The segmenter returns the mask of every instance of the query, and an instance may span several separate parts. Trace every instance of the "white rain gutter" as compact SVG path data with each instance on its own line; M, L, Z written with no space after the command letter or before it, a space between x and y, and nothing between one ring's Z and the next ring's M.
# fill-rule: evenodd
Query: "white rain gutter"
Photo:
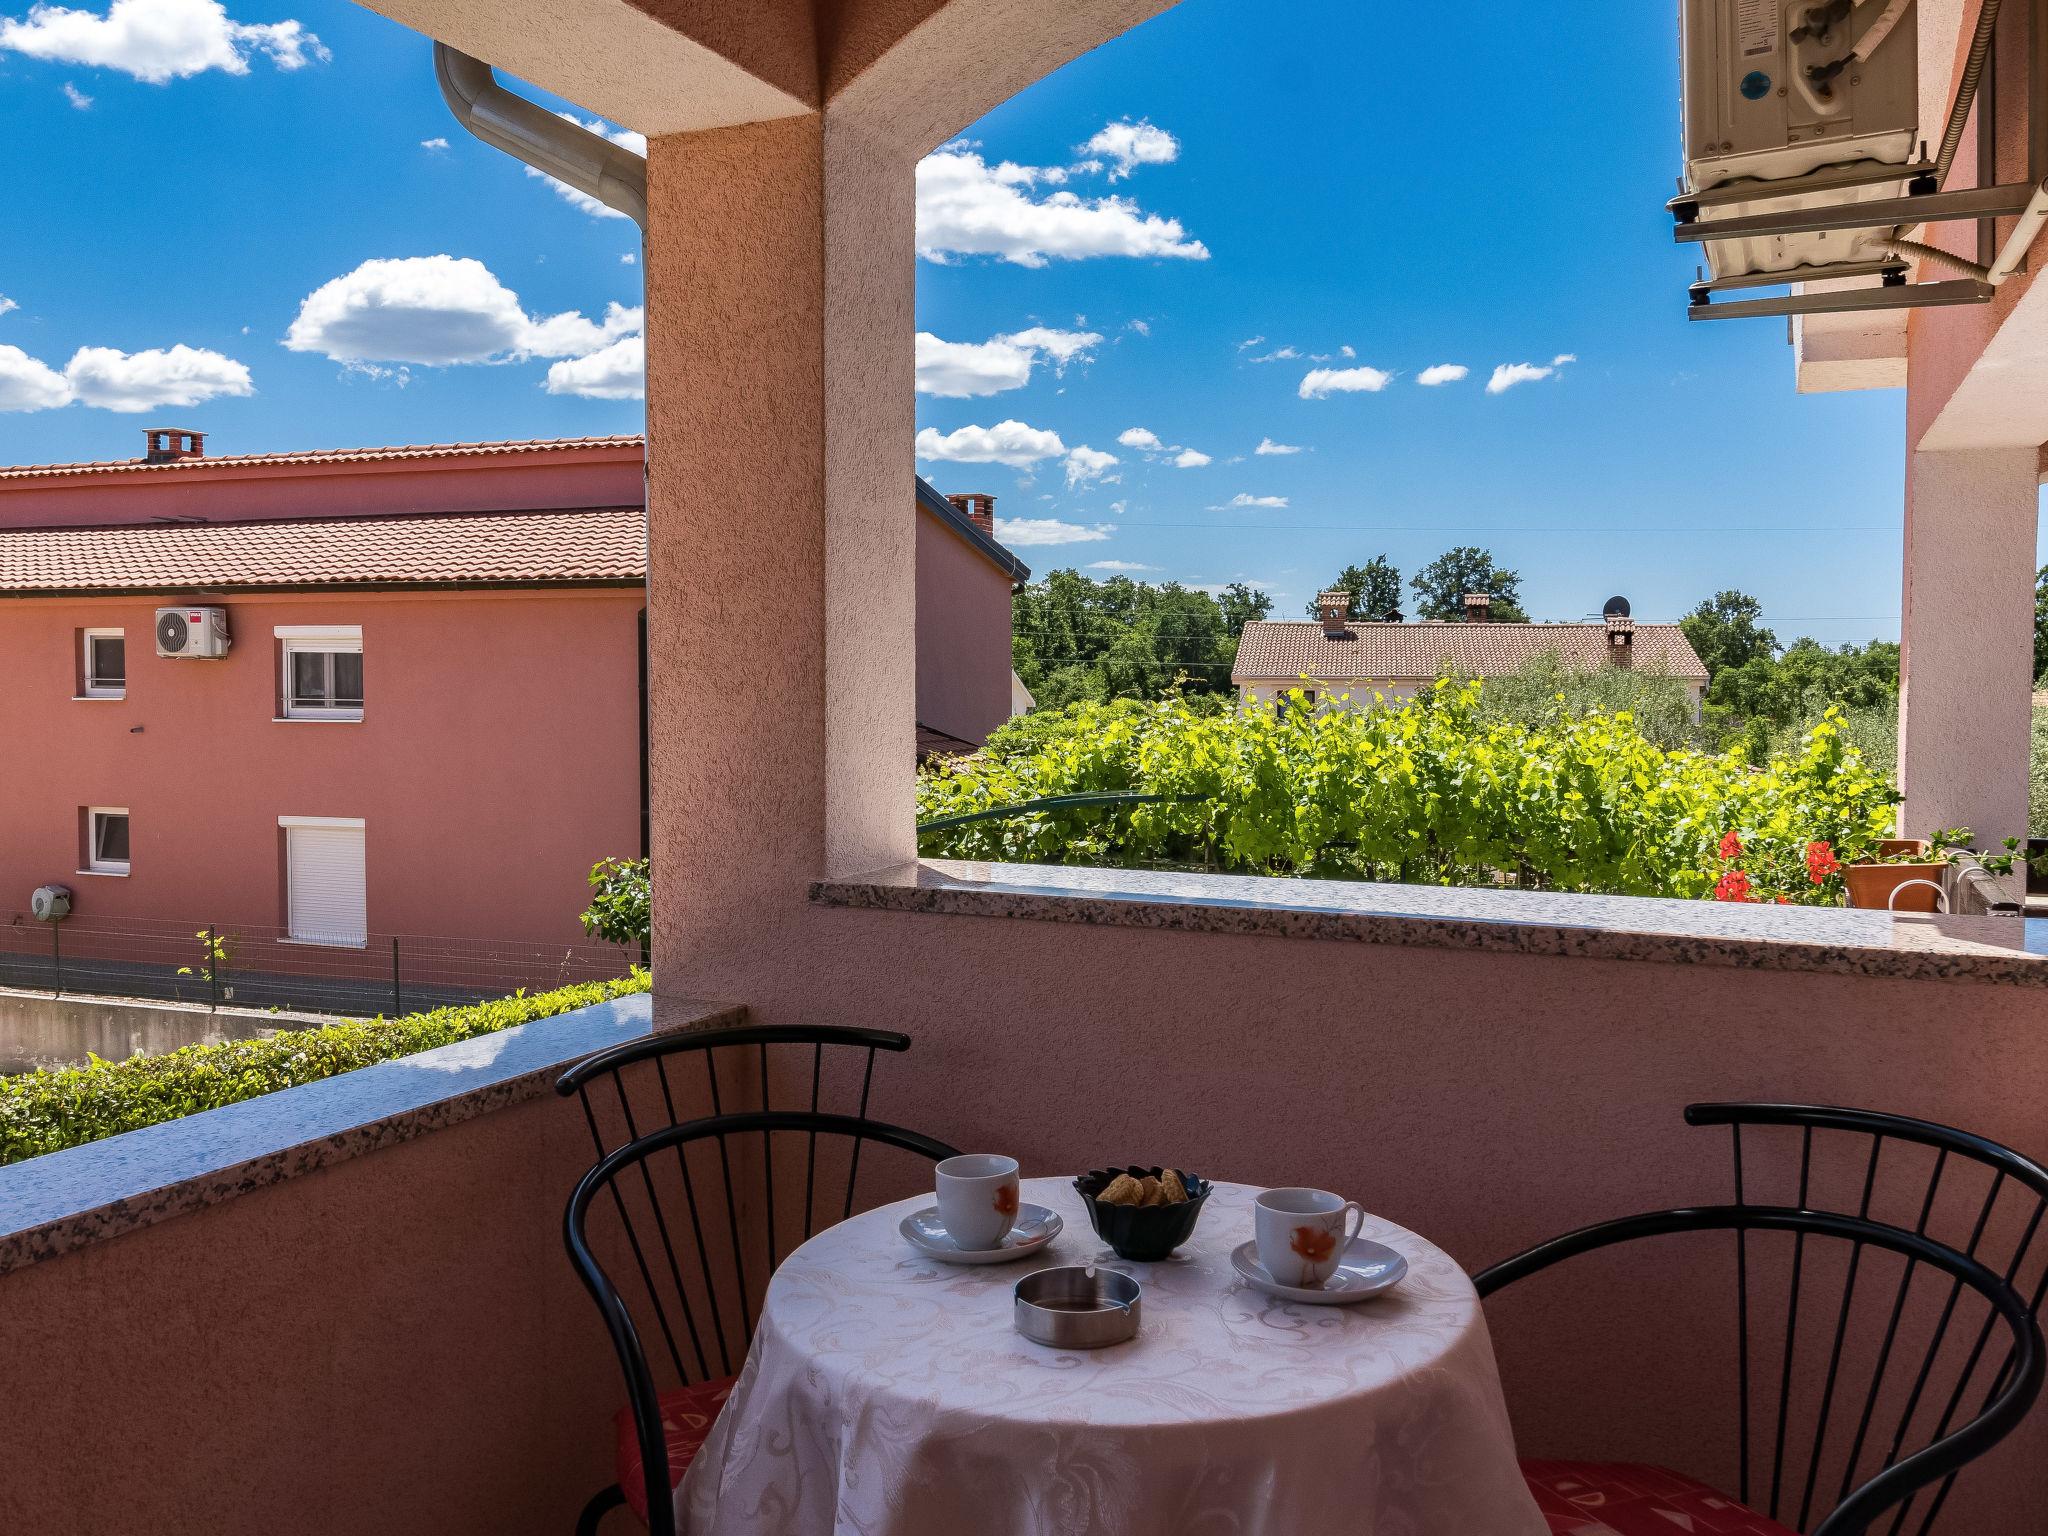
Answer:
M2036 187L1984 280L1996 287L2019 270L2033 242L2048 218L2048 182Z
M435 73L443 98L460 125L477 138L533 168L595 198L634 221L644 231L647 223L646 158L503 88L491 66L436 39L434 46Z

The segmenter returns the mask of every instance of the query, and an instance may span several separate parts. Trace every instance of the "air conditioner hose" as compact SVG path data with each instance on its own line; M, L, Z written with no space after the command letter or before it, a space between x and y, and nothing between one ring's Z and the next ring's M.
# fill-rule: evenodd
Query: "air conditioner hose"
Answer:
M1970 113L1994 35L2000 0L1983 0L1976 30L1959 79L1957 95L1952 107L1936 159L1934 173L1937 187L1944 185L1956 154ZM1979 178L1984 180L1984 168L1979 168Z
M1982 281L1989 276L1989 269L1983 265L1941 248L1915 240L1895 238L1884 242L1884 247L1889 254L1906 258L1925 260L1948 268L1968 277Z

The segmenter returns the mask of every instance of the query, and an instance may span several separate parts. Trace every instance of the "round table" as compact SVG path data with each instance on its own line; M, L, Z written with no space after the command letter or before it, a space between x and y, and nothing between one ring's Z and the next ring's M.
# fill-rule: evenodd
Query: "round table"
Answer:
M733 1394L675 1496L679 1527L692 1536L1067 1536L1084 1532L1118 1536L1541 1536L1546 1527L1520 1476L1485 1321L1470 1280L1448 1256L1412 1232L1369 1216L1362 1231L1406 1255L1410 1272L1394 1292L1348 1307L1289 1304L1260 1293L1235 1275L1229 1252L1252 1235L1254 1187L1216 1183L1190 1242L1161 1264L1118 1261L1096 1237L1069 1178L1026 1179L1022 1198L1060 1212L1065 1232L1031 1259L987 1267L947 1266L912 1249L897 1231L902 1216L932 1202L929 1195L865 1213L811 1238L772 1277L752 1348ZM1097 1352L1048 1350L1014 1332L1011 1290L1033 1268L1095 1260L1126 1270L1145 1287L1138 1338Z

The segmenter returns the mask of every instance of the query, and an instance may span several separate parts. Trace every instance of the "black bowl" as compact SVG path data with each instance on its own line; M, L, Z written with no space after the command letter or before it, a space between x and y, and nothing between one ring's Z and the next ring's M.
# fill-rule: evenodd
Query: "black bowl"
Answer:
M1133 1166L1089 1171L1074 1181L1097 1235L1122 1259L1138 1262L1162 1261L1192 1235L1202 1206L1212 1188L1209 1182L1182 1170L1177 1170L1190 1198L1174 1205L1130 1206L1100 1203L1095 1197L1120 1175L1127 1174L1135 1178L1160 1177L1163 1168Z

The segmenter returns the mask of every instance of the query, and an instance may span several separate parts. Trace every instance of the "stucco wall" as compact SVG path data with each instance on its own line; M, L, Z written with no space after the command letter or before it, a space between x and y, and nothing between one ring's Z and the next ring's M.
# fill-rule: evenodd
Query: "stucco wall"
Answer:
M235 644L225 661L172 660L154 655L154 599L16 599L0 603L0 715L10 744L6 794L0 798L0 910L24 909L33 887L52 880L72 887L77 917L283 925L279 815L365 818L368 920L372 932L551 941L578 940L589 866L602 855L639 853L637 590L587 589L560 593L266 595L226 599ZM365 654L366 706L361 723L277 722L275 625L360 624ZM128 647L128 695L121 701L74 701L75 632L84 627L123 627ZM131 816L131 875L80 875L79 810L88 806L127 807Z
M917 515L916 586L917 717L924 725L977 744L1010 715L1012 652L1010 578L934 516L920 509Z

